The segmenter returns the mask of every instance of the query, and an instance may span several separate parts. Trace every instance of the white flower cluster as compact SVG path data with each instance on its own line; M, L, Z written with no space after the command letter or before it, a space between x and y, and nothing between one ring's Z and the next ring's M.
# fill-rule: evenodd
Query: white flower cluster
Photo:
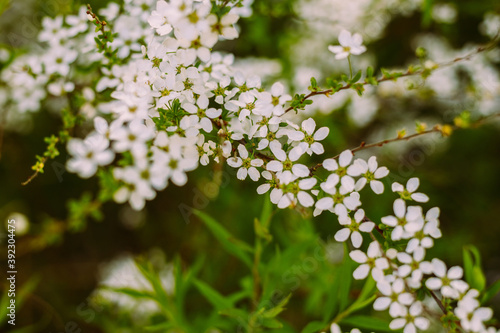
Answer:
M439 208L433 208L424 213L421 206L407 204L413 202L427 202L430 198L418 191L418 178L411 178L406 185L394 183L391 190L401 196L394 203L394 215L384 217L378 225L369 219L362 208L361 191L368 185L374 193L381 194L384 190L382 179L389 174L389 169L379 166L374 156L364 161L347 149L336 158L325 159L319 167L309 168L305 163L308 156L325 154L322 142L330 133L327 127L318 127L312 117L297 124L286 117L292 98L281 83L275 83L268 92L261 85L261 79L256 76L245 76L232 68L234 56L211 51L218 40L237 38L236 23L242 8L220 8L206 0L136 1L126 1L123 15L119 6L112 3L103 13L118 34L113 43L122 62L108 67L106 58L87 48L93 44L94 33L88 30L88 19L83 8L79 16L46 20L39 40L50 42L50 48L43 56L33 55L19 58L5 74L16 86L27 85L19 90L23 96L15 97L16 107L20 112L38 109L46 89L55 96L74 89L71 64L79 62L86 66L96 63L101 64L102 77L90 91L94 95L111 90L112 101L105 100L95 103L101 115L93 117L94 129L84 140L72 138L66 146L72 157L67 164L68 169L84 178L94 176L99 168L109 168L119 185L113 199L120 203L127 202L138 211L171 181L179 187L187 183L187 172L214 161L218 163L227 160L228 165L237 169L237 178L261 182L257 188L259 194L269 193L271 201L280 208L297 206L313 207L315 216L327 211L335 214L341 226L334 238L341 243L350 239L356 249L349 254L360 265L354 272L354 279L364 279L371 274L381 295L374 303L375 310L388 310L393 319L389 327L409 333L429 327L422 303L415 298L415 292L424 286L457 303L455 314L464 330L471 332L495 332L483 324L493 316L490 309L480 307L478 293L462 280L462 269L458 267L447 268L439 259L425 260L426 252L442 234L439 228ZM365 52L360 35L343 32L339 41L342 46L330 48L339 59ZM373 239L365 252L362 248L365 233ZM385 248L379 238L387 241L389 248ZM339 327L332 325L332 332L337 332ZM324 179L318 176L323 171Z
M93 90L89 87L94 78L93 76L87 77L83 74L107 63L107 59L102 54L95 51L95 33L87 13L86 7L82 5L77 16L58 16L54 18L45 17L42 22L42 29L38 36L41 48L16 58L7 68L2 71L0 80L8 83L5 88L9 97L3 104L5 108L4 112L11 110L9 117L29 112L35 112L41 109L42 102L47 98L56 98L75 91L75 85L82 85L87 87L83 90L82 96L85 101L85 105L82 112L90 116L94 116L96 107L101 111L97 104L96 95L108 87L114 87L120 83L120 78L126 73L118 73L117 69L110 72L103 68L104 76ZM120 33L111 44L113 50L117 50L117 57L125 62L134 54L140 52L141 41L146 40L152 36L152 32L144 17L150 13L150 8L156 1L150 0L137 2L128 0L120 7L117 3L112 3L101 12L112 26Z
M435 207L424 213L422 207L417 205L407 205L407 202L427 202L428 198L425 194L416 192L419 186L419 178L411 178L405 187L398 183L393 183L392 190L400 196L394 203L394 215L383 217L377 229L381 237L371 234L373 240L365 252L358 249L350 252L350 257L359 264L352 276L358 280L366 279L370 273L375 282L380 295L373 304L374 309L380 311L388 310L393 319L390 324L391 330L403 329L404 333L410 333L429 329L430 321L426 318L423 303L416 298L416 294L423 286L447 299L449 304L455 304L454 314L465 332L499 332L492 327L487 328L485 323L492 318L493 313L491 308L480 307L479 292L471 288L463 279L463 269L458 266L447 268L444 262L437 258L425 261L426 251L434 245L434 239L442 237L439 227L439 208ZM362 241L358 231L372 232L376 224L365 218L365 214L362 209L346 212L345 207L339 204L335 210L341 224L348 227L338 231L334 238L338 241L346 241L350 233L353 246L358 248ZM338 325L333 323L331 332L340 332ZM391 245L384 249L384 239Z

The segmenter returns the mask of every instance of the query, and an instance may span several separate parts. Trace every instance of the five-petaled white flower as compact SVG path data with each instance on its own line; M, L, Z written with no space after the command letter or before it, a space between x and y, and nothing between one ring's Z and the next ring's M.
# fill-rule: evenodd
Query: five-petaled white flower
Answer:
M400 199L396 199L393 205L395 216L390 216L382 217L381 222L389 226L394 228L391 234L391 240L397 240L410 238L421 228L422 218L423 220L422 212L422 208L419 206L411 206L407 208L404 200Z
M365 279L371 271L372 276L376 282L381 281L384 277L383 271L389 268L389 263L387 259L383 257L379 243L377 241L373 241L369 246L366 254L360 250L355 250L350 252L350 258L356 262L361 264L353 273L353 277L358 280Z
M368 233L372 231L375 225L373 222L369 221L362 223L365 216L365 213L363 209L358 209L354 215L354 219L350 217L345 206L339 204L338 208L344 212L339 215L339 223L346 227L337 231L334 237L337 242L343 242L347 240L350 235L352 244L355 248L359 248L362 244L363 239L360 231Z
M85 140L77 139L72 139L68 142L67 149L74 157L67 162L67 167L69 171L77 173L81 178L89 178L95 174L98 166L103 166L111 163L114 158L114 152L108 149L109 145L109 141L103 136L95 132L93 135L88 136Z
M425 284L428 288L432 290L436 290L440 289L441 294L445 297L456 299L469 288L468 284L461 279L463 275L463 269L458 266L451 267L448 271L444 262L436 258L432 259L433 272L436 277L432 277L427 280Z
M258 158L252 159L254 158L249 157L248 151L243 144L239 144L238 149L239 157L232 157L227 160L227 163L231 166L235 168L239 168L237 174L237 179L244 180L249 175L252 180L255 181L259 180L260 174L256 167L261 167L264 163L262 159Z
M402 199L407 200L413 200L417 202L425 203L429 200L428 196L422 193L414 193L418 188L420 183L418 178L415 177L408 180L406 185L406 189L402 184L396 182L392 184L392 192L396 192L400 195Z
M409 306L413 303L414 299L412 294L406 291L406 287L404 282L401 278L397 278L391 283L387 281L382 281L377 283L377 289L381 292L383 296L377 298L373 305L374 309L378 311L382 311L389 308L389 314L393 317L398 317L405 310L403 309L405 306Z
M356 182L355 189L356 191L360 191L369 182L370 186L374 193L379 194L383 193L384 189L384 185L379 179L386 177L389 173L389 170L385 167L379 167L375 156L373 156L368 159L368 162L361 159L356 159L353 164L353 169L352 167L351 172L359 173L362 177Z
M428 329L429 325L429 320L423 317L422 314L423 307L421 302L417 301L412 304L408 310L406 307L402 307L402 312L400 313L399 318L392 320L389 326L392 330L396 330L400 329L404 327L403 333L416 333L417 329L424 330Z
M366 47L362 45L363 41L362 36L356 32L353 36L348 30L342 30L339 35L338 39L341 46L335 45L337 46L329 45L328 50L335 54L335 59L343 59L347 58L350 54L356 55L360 55L366 51Z

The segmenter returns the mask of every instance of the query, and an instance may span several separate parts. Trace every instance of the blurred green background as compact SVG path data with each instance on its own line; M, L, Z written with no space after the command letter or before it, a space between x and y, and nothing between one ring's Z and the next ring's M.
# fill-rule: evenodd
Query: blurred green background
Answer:
M30 221L28 234L17 237L18 288L35 278L40 281L28 294L17 316L17 328L32 325L26 332L63 332L68 322L75 322L83 332L117 332L130 326L129 319L111 307L93 311L86 307L90 295L97 285L101 265L124 253L144 254L153 249L162 249L169 261L179 255L186 268L201 256L207 257L198 277L225 295L238 289L241 278L246 274L244 266L225 252L200 220L193 215L186 219L181 208L198 208L215 218L240 239L254 243L253 221L260 213L266 197L256 195L254 183L237 181L232 169L223 169L223 182L218 195L204 195L214 176L214 166L200 168L189 175L189 183L181 188L171 185L138 213L125 206L109 203L104 206L104 222L90 222L82 232L62 232L68 212L66 203L69 198L78 198L87 191L96 192L97 180L83 180L62 170L67 157L64 152L47 166L45 174L38 176L28 187L20 184L28 178L36 155L45 149L43 138L58 131L62 121L56 116L43 110L33 115L33 130L28 134L4 132L0 165L0 220L5 222L12 212L21 212ZM443 237L429 253L446 261L448 265L462 264L462 246L475 244L482 254L484 267L489 284L500 278L500 132L494 123L475 130L459 130L446 140L436 139L439 144L423 145L412 141L393 144L406 147L398 151L388 147L373 149L366 153L378 155L379 163L390 168L392 180L402 182L414 176L421 179L421 190L432 198L423 208L440 207ZM456 23L444 25L432 22L426 26L422 25L422 14L419 10L408 17L394 16L385 30L383 38L366 46L375 54L378 66L402 66L414 57L410 42L415 35L424 32L433 32L443 36L454 46L458 48L469 42L482 43L488 40L476 30L486 11L500 11L499 2L491 0L453 1L459 11ZM253 17L240 19L241 37L234 41L222 43L220 49L235 53L237 57L261 57L277 59L283 67L282 77L293 80L290 46L300 33L301 24L294 10L294 0L255 0ZM49 2L20 0L15 2L0 18L0 42L8 46L27 47L33 43L42 17L74 12L84 2L55 0ZM371 125L361 128L351 121L345 108L316 118L318 124L330 127L331 131L325 142L325 150L334 155L346 148L355 147L379 129L398 124L402 111L389 107L380 109ZM325 242L339 228L332 215L326 214L314 219L309 211L283 210L274 215L271 229L275 242L280 245L314 239L316 234ZM328 294L328 284L321 280L329 274L315 272L302 278L283 317L297 329L322 316L319 308L306 308L313 285ZM392 211L393 194L387 191L381 196L365 194L364 208L376 220ZM207 313L209 305L198 293L190 292L187 313ZM412 114L417 120L436 115L436 106L429 102ZM102 7L109 1L89 1L95 9ZM313 246L297 256L297 264L301 266L300 258L311 253ZM500 311L500 299L496 298L492 305L496 312ZM290 289L290 284L282 280L282 290ZM6 251L2 245L2 268ZM4 325L0 330L11 329Z

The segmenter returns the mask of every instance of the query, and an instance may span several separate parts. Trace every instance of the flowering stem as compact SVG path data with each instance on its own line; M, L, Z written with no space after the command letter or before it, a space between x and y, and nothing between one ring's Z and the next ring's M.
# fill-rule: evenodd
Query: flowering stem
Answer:
M477 49L466 55L461 57L457 57L450 61L439 64L436 64L433 70L438 70L438 69L451 66L459 62L464 61L470 60L474 55L490 50L498 44L500 37L496 36L489 44L482 46L478 47ZM337 92L341 90L346 90L352 88L352 84L347 84L333 91L333 89L329 89L321 91L314 91L303 97L301 100L302 104L306 100L314 96L319 95L326 95L328 96L333 93ZM427 68L416 70L410 67L406 72L400 74L398 78L419 75L422 75L429 72L429 69ZM393 81L397 79L397 78L392 77L383 76L374 80L378 83L388 81ZM366 85L372 85L371 82L366 81L357 83L359 85L365 86ZM284 113L287 113L295 108L291 106L286 109ZM351 66L349 57L348 56L349 65ZM351 70L351 80L352 78L352 68Z

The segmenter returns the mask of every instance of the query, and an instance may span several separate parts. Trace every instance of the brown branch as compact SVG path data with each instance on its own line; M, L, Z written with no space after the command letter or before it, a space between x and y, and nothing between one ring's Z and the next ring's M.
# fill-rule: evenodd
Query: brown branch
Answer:
M430 293L432 297L435 301L439 307L446 316L447 312L442 302L432 290L429 290Z
M444 137L448 135L445 132L445 127L440 125L436 125L431 129L420 132L407 136L399 136L395 138L383 140L375 143L367 144L363 142L357 147L350 150L353 154L361 150L376 147L381 147L389 143L401 141L407 141L411 139L432 133L442 133ZM483 125L487 122L495 118L500 117L500 112L482 118L473 123L466 127L462 127L454 125L444 125L449 127L452 131L460 129L473 128L477 128ZM313 173L322 166L322 163L318 163L318 164L310 168L311 173ZM331 158L336 159L341 155L339 154Z
M490 50L495 47L498 43L500 39L498 33L488 44L479 47L473 51L466 55L461 57L457 57L450 61L439 64L436 64L436 68L431 69L425 68L419 70L415 70L409 69L397 77L389 77L383 76L375 80L379 83L392 80L393 81L397 80L398 78L419 75L421 75L425 72L431 70L431 71L436 70L454 65L458 62L469 60L474 56L480 53ZM328 95L342 90L346 90L352 88L353 84L348 83L335 91L333 89L329 89L321 91L312 92L307 95L301 99L301 103L310 98L317 95ZM353 83L357 85L361 84L363 86L367 85L371 85L371 83L367 81L355 83ZM285 110L285 114L295 109L291 106Z

